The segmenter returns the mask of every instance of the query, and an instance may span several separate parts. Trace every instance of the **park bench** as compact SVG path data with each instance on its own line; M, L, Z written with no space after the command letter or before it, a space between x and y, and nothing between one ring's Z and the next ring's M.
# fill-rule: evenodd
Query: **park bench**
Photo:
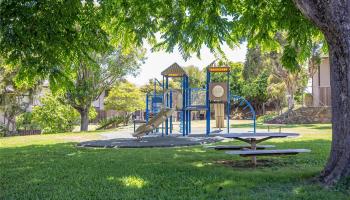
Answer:
M282 131L282 127L285 127L287 125L285 124L271 124L265 123L262 125L267 126L268 132L270 132L270 128L271 129L275 127L277 127L279 129L279 133L283 132Z
M251 149L251 145L219 145L217 146L209 146L205 147L208 148L218 150L238 150L247 149ZM276 146L272 145L258 145L257 144L256 149L260 149L260 150L262 149L273 148Z
M294 155L300 153L308 153L312 151L308 149L276 149L274 150L249 150L231 151L226 151L226 154L235 155L239 155L244 157L251 156L265 156L269 155L273 156L284 155Z

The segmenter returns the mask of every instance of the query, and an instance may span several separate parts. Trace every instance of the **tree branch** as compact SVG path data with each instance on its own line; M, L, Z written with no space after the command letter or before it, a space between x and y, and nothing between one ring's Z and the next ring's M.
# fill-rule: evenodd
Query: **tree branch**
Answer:
M329 27L329 24L327 24L327 21L325 16L326 12L325 6L323 6L327 3L325 1L321 2L319 1L321 0L293 0L293 1L297 8L301 11L303 15L316 25L318 27L322 29Z

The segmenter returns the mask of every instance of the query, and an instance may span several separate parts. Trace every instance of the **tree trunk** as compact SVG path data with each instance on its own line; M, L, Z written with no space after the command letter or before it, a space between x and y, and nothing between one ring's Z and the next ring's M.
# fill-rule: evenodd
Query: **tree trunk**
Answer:
M288 96L288 110L293 110L294 108L294 97L293 93L289 92L287 93L289 93Z
M329 46L329 53L331 73L331 81L332 121L332 129L333 133L332 138L331 152L327 163L323 171L320 176L320 181L328 186L333 185L342 179L350 176L350 113L350 29L350 2L337 0L329 1L303 0L294 0L297 6L302 12L306 16L323 32Z
M84 109L80 111L81 120L81 124L80 131L88 131L89 119L89 108L85 109Z
M262 110L264 116L266 112L265 105L265 103L262 104L262 108L263 112Z

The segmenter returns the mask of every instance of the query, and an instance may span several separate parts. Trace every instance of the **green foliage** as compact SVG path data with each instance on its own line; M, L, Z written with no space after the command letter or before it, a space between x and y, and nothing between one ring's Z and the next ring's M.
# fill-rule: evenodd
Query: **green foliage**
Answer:
M277 114L275 113L269 113L258 117L257 120L258 123L265 123L269 121L270 120L271 120L277 116Z
M125 122L125 117L123 116L114 116L116 117L112 117L107 119L103 119L99 121L98 126L96 129L97 130L112 128L112 127L114 128L119 126L120 124Z
M268 79L269 75L267 71L263 71L262 73L258 75L256 79L252 80L248 80L248 83L247 83L243 86L242 93L245 98L252 102L259 102L263 103L267 101L268 99L267 86L268 88Z
M303 93L307 83L307 73L304 66L298 66L298 63L294 63L295 67L291 70L284 67L283 55L291 55L289 54L282 54L282 52L276 50L268 52L263 52L260 46L256 46L255 48L249 48L246 56L246 60L244 68L244 76L246 80L254 80L264 71L269 74L268 81L268 85L267 89L269 102L275 105L276 109L281 110L281 106L285 101L288 95L288 106L291 110L294 106L294 102L295 96L298 92L301 94ZM277 33L275 37L278 43L283 47L285 46L287 38L285 34L281 33ZM294 50L286 48L285 51Z
M184 69L189 77L189 81L191 89L192 88L203 88L205 87L206 75L204 70L200 70L198 67L194 66L186 66L188 67L184 67Z
M204 45L210 48L213 52L222 54L221 45L226 42L231 48L246 39L250 48L260 43L262 50L277 50L281 48L275 37L277 32L283 32L286 36L286 49L283 53L283 62L285 66L293 68L297 67L310 56L313 40L324 40L318 29L309 22L295 6L293 1L259 1L253 0L237 1L176 1L172 2L156 0L140 1L139 0L119 1L110 0L97 2L92 0L82 1L78 0L64 1L49 0L44 2L39 2L28 0L6 0L0 2L0 19L0 44L1 54L6 56L6 63L19 67L21 76L26 80L34 76L45 77L50 74L51 83L58 83L65 80L64 73L72 60L81 59L86 60L90 58L91 52L102 53L113 47L122 46L125 52L130 51L136 45L141 45L146 38L153 45L155 50L164 49L170 53L176 46L186 59L193 53L200 55L200 49ZM160 35L157 40L156 33Z
M88 112L89 120L94 120L98 115L98 114L95 108L91 106L89 109L89 114Z
M287 50L283 52L284 56L283 63L286 67L296 68L308 58L311 54L312 44L313 40L324 40L319 30L314 25L310 23L296 7L293 1L259 1L253 0L237 1L179 1L171 2L155 0L146 1L141 4L136 0L131 0L126 3L111 1L107 1L101 6L112 16L107 23L111 24L109 30L121 40L124 33L129 32L129 39L138 43L142 43L143 39L149 39L156 49L164 49L170 53L176 46L186 59L194 52L200 55L200 50L203 45L208 47L216 53L222 53L221 47L223 43L227 43L231 47L238 44L244 40L248 40L248 46L253 47L260 44L263 51L279 50L285 46ZM286 43L282 46L276 39L276 34L281 31L286 37ZM160 40L156 41L155 33L160 34Z
M40 99L42 105L33 107L32 116L32 120L39 126L43 133L55 133L68 132L72 131L74 127L79 121L79 113L74 110L71 106L62 104L58 99L58 98L50 94L49 94L44 97Z
M154 92L154 79L149 79L147 84L143 85L140 87L140 91L145 94L150 94ZM158 82L156 82L156 89L155 87L156 93L160 93L163 92L161 85L160 86ZM161 83L162 85L162 82Z
M154 90L154 79L149 79L147 84L145 84L140 87L140 91L145 94L153 94ZM169 79L169 88L174 89L180 89L181 87L181 79L179 78L172 78L174 79ZM160 82L160 85L157 80L156 85L156 89L155 87L156 93L162 93L163 91L161 84L163 84L161 80Z
M74 126L78 125L80 121L80 117L78 112L68 104L63 104L60 99L63 97L51 95L53 94L47 94L39 100L41 105L33 107L32 113L26 113L22 116L19 117L21 128L23 125L24 129L27 126L41 129L43 133L56 133L69 132L73 130ZM90 107L88 115L91 120L97 117L97 113L94 107Z
M257 76L264 71L268 70L270 73L272 70L273 65L272 67L270 60L271 60L271 54L269 53L265 53L261 50L260 46L257 45L257 46L249 48L248 49L247 51L245 63L244 62L243 76L245 80L251 80L256 79Z
M70 65L70 79L71 83L65 87L62 87L62 92L64 96L61 100L72 106L74 108L81 114L81 118L86 122L87 118L83 117L88 111L93 101L99 98L102 93L118 81L127 75L136 75L141 64L144 58L144 49L140 48L136 48L126 53L120 48L113 50L104 54L92 53L90 59L81 58L76 61L72 61ZM81 129L86 131L87 127L81 127Z
M125 81L119 83L114 87L111 89L108 96L105 100L106 107L109 109L113 109L119 111L131 112L135 111L144 107L143 101L142 94L140 91L134 84Z
M29 103L33 95L39 87L39 82L34 83L30 84L23 84L19 85L15 83L15 78L18 73L17 69L4 64L0 56L0 110L4 115L7 120L5 125L7 129L11 129L10 127L16 127L16 119L15 121L16 116L26 111L29 105Z
M5 135L6 130L6 126L5 125L0 123L0 137L4 137Z
M40 127L33 119L33 114L30 112L26 112L21 114L16 117L16 123L17 129L22 130L35 130L40 129Z
M120 111L127 113L133 112L140 109L144 109L145 108L144 95L134 84L125 81L119 83L114 87L110 90L109 94L106 98L105 101L106 109L110 109Z
M38 77L42 79L48 76L52 84L58 86L66 81L65 68L69 65L70 61L83 57L89 59L89 53L93 51L98 52L103 52L109 49L109 41L107 33L102 27L103 17L101 8L95 4L92 0L83 1L77 0L64 1L50 0L44 1L18 0L7 0L0 3L0 50L1 55L6 55L6 63L7 63L19 68L19 76L17 81L24 82Z

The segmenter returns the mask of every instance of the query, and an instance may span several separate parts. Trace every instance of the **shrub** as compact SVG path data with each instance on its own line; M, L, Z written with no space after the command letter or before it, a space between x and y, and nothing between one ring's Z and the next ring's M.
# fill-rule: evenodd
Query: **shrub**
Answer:
M4 137L5 135L6 128L5 125L1 124L0 125L0 137Z
M33 120L33 114L30 112L25 112L16 117L16 123L17 129L22 130L35 130L40 129L39 125L34 121Z
M89 120L94 120L96 118L98 114L95 108L93 107L91 107L89 111Z
M74 126L79 123L80 117L78 112L74 110L71 106L62 104L55 96L50 94L40 99L42 106L34 106L32 113L32 120L39 126L43 133L52 133L69 132L73 130Z
M258 117L257 122L264 123L265 123L270 120L271 120L277 116L276 113L269 113L267 114L266 114L262 116Z

